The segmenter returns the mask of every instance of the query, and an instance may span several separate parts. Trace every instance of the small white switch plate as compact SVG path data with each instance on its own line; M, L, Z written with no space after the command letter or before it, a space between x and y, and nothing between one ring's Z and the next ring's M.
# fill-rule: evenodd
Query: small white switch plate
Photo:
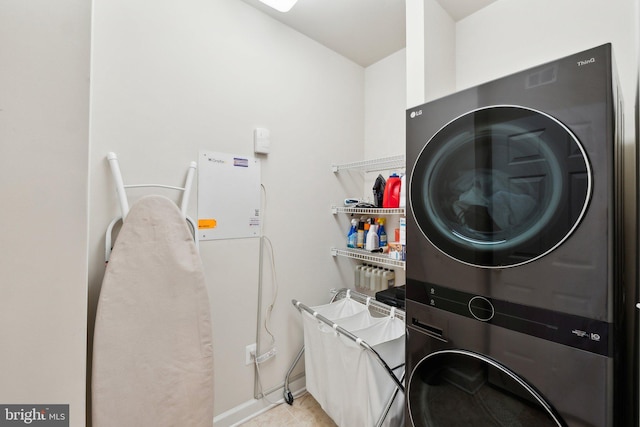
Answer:
M270 151L270 131L265 128L255 128L254 131L254 152L257 154L268 154Z

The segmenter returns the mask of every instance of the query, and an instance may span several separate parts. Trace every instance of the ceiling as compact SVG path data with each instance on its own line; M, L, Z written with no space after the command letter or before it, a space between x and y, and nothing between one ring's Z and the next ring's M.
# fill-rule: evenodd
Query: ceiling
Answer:
M281 13L265 5L258 0L242 0L246 3L262 11L268 15L355 62L366 67L405 47L406 20L405 9L405 0L299 0L289 12ZM436 0L447 11L454 21L458 21L497 0Z

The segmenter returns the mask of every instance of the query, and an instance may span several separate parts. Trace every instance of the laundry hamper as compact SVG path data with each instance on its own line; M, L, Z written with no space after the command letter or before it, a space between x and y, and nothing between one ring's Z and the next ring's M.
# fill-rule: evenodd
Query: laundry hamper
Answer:
M396 310L387 306L389 315L374 317L366 305L356 301L348 293L346 298L325 305L309 308L297 302L303 317L306 386L308 391L319 403L328 415L341 427L366 426L402 426L404 422L404 396L401 383L404 370L405 349L404 344L405 325L403 317L396 316ZM368 301L379 306L380 302Z

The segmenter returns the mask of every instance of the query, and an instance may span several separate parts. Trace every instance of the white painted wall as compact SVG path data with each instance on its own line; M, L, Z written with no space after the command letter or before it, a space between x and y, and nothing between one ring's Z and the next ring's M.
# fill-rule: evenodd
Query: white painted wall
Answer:
M405 135L406 123L405 119L406 101L406 50L403 49L365 68L365 92L364 96L365 110L365 135L364 158L368 159L403 154L405 150Z
M6 0L0 3L0 182L3 209L0 230L2 241L0 248L0 404L70 404L70 426L83 426L85 417L85 388L87 271L88 137L90 2L77 0L45 1Z
M536 1L530 0L499 0L456 24L456 86L459 90L555 59L606 43L612 42L622 87L628 105L632 105L637 65L636 56L636 30L638 23L636 10L637 0L622 0L612 3L595 0L571 0L560 2L549 0Z
M425 60L425 103L453 92L455 88L455 54L456 50L455 23L447 13L436 0L424 0L424 20L425 31L424 36Z
M276 337L277 356L260 367L265 390L280 385L290 364L302 343L301 318L290 302L293 297L311 305L329 302L329 289L353 282L352 261L330 257L329 247L343 243L347 230L343 222L330 214L330 206L362 188L362 177L349 174L337 177L331 172L331 164L361 159L364 151L364 69L238 0L170 0L151 4L141 0L94 0L93 20L91 124L90 275L90 319L92 323L103 273L103 233L111 218L120 214L105 157L110 150L118 154L125 183L156 182L181 185L189 161L196 159L200 149L250 156L253 152L252 135L254 127L265 127L271 130L272 150L262 161L262 182L266 190L265 234L273 243L278 289L271 327ZM200 249L206 272L213 317L215 372L215 412L217 416L251 400L254 394L254 369L244 364L245 346L256 341L259 248L257 239L201 241ZM263 313L274 293L268 249L265 259ZM195 188L188 213L197 217ZM268 344L268 337L261 327L260 342ZM131 190L130 199L138 198L142 191Z
M407 24L406 49L407 108L413 107L455 91L455 55L456 49L455 22L442 7L437 0L407 0L406 7Z
M424 0L406 0L406 94L407 108L424 103L425 99L425 46L424 41L425 29Z
M425 101L476 85L545 62L608 42L613 44L622 87L627 99L632 99L637 74L638 0L623 0L612 4L595 0L570 0L559 3L551 0L538 1L528 0L500 0L458 22L453 22L435 0L407 0L407 98L409 107ZM424 32L424 40L420 39L420 32ZM627 100L627 106L633 104Z

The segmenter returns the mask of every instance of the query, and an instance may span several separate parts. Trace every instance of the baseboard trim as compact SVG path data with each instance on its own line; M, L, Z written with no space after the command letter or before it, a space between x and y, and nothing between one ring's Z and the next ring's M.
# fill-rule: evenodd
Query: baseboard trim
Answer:
M214 417L213 422L213 427L235 427L250 420L255 417L284 402L284 387L280 387L267 394L267 398L257 399L252 399L246 402L220 414ZM301 377L291 382L289 385L293 395L296 396L302 393L306 390L305 385L305 376Z

